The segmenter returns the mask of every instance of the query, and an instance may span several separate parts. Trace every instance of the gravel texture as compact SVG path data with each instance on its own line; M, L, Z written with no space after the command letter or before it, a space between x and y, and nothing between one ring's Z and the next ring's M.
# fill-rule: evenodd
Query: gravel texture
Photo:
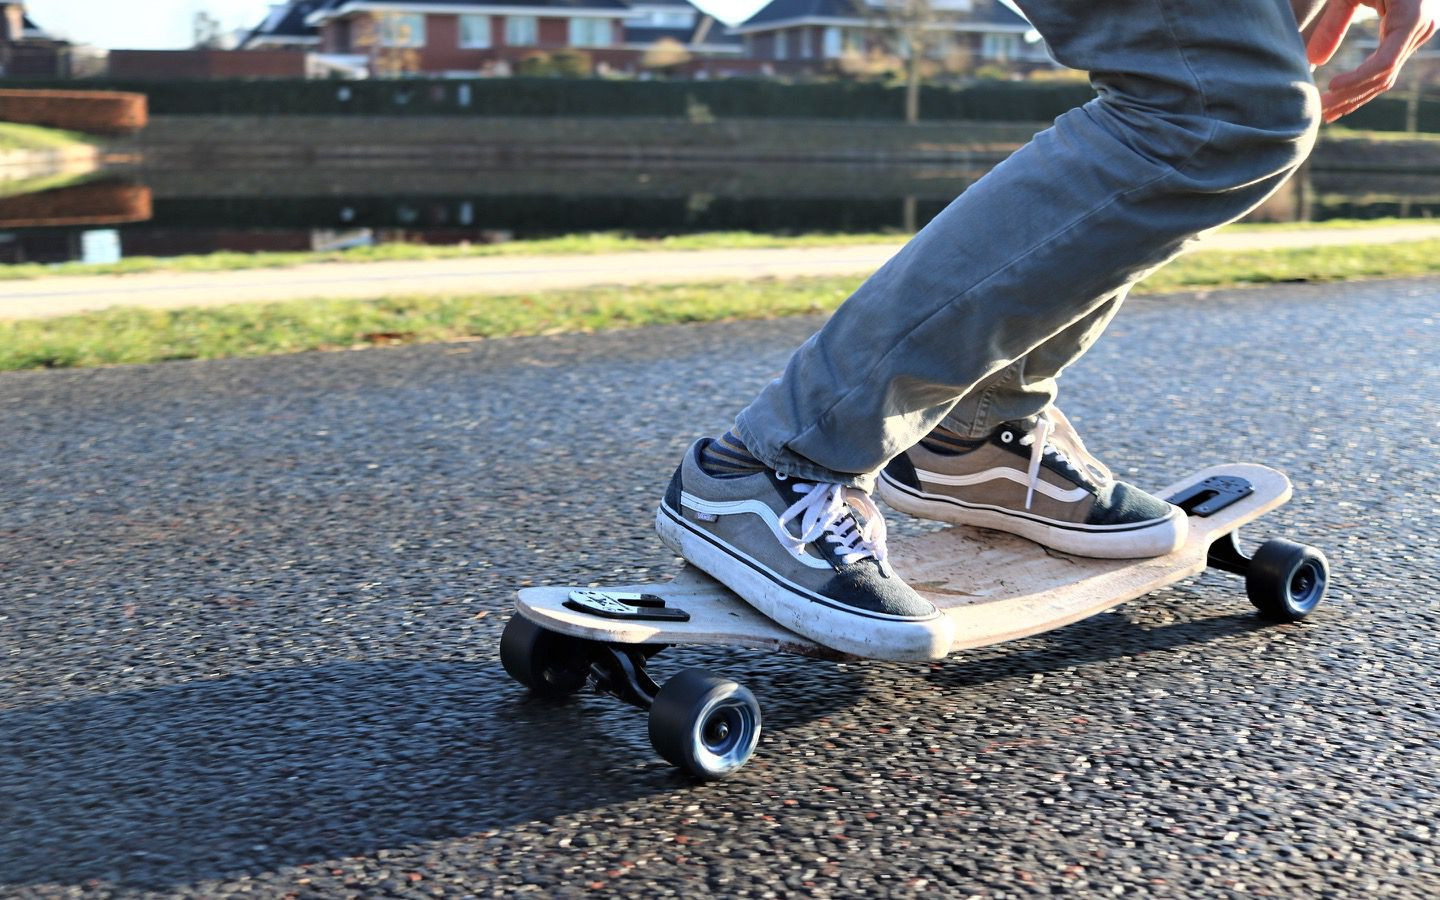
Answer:
M697 787L650 750L642 713L589 694L563 704L532 700L501 671L496 647L516 586L661 578L678 565L651 534L652 507L681 450L697 434L719 431L818 321L785 320L248 360L0 375L0 893L16 896L413 896L627 894L1094 896L1435 896L1440 890L1440 720L1440 554L1433 530L1440 513L1440 281L1415 281L1137 299L1067 379L1063 405L1100 456L1130 479L1155 486L1211 462L1255 459L1289 471L1297 496L1251 530L1322 546L1335 568L1330 601L1303 625L1266 626L1253 615L1237 579L1210 573L1062 630L929 665L834 664L752 652L670 650L655 661L657 675L700 664L742 679L765 705L766 730L755 759L730 781Z

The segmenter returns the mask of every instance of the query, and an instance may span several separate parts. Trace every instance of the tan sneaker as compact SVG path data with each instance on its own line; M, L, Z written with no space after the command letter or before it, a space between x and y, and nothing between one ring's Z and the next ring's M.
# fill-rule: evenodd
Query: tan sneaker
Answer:
M1182 510L1127 483L1114 480L1110 471L1087 451L1073 427L1059 410L1051 407L1033 423L1004 423L987 437L970 442L935 435L888 463L878 479L877 494L893 508L923 518L995 529L1017 534L1059 551L1082 556L1108 558L1142 558L1169 554L1185 543L1189 520Z

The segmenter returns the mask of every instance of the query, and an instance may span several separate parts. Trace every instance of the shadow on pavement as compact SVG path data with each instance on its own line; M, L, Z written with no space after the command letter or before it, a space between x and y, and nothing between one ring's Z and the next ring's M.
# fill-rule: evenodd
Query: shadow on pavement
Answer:
M970 652L988 654L982 658L967 661L965 652L951 657L950 662L928 674L929 680L950 687L964 687L1022 675L1050 673L1072 667L1186 647L1195 647L1237 635L1277 626L1250 613L1236 613L1197 621L1187 621L1155 627L1146 627L1115 614L1097 615L1030 640L1044 640L1044 646L1028 649L1008 649L1003 644Z
M644 715L606 698L585 697L557 704L528 697L497 666L397 660L280 669L0 712L0 886L101 880L121 885L157 887L367 853L376 849L470 834L692 787L649 749Z

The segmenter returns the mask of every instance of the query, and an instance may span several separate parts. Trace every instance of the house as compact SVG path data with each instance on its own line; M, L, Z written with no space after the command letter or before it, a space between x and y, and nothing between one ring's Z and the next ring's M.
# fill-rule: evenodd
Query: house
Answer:
M783 74L813 74L860 71L867 59L905 57L904 42L887 20L888 0L774 0L732 30L746 41L747 55L766 62L772 71ZM1024 38L1032 29L1022 17L997 0L931 0L936 19L925 29L930 38L926 56L943 69L961 73L990 63L1020 70L1052 65L1042 43L1029 44Z
M568 49L582 51L592 66L632 72L638 63L640 52L624 46L624 21L633 12L624 0L363 0L329 0L304 18L319 33L319 51L322 57L367 61L371 75L429 74L444 75L509 74L525 59Z
M558 51L578 51L592 71L636 73L650 66L653 55L679 60L669 71L694 75L722 75L752 72L756 67L743 58L743 41L687 0L441 0L366 0L292 0L273 5L266 18L243 38L240 49L302 49L308 51L310 75L359 77L418 74L447 76L504 75L517 71L521 62Z
M39 77L70 77L70 43L50 37L27 16L24 4L19 2L0 2L0 76Z

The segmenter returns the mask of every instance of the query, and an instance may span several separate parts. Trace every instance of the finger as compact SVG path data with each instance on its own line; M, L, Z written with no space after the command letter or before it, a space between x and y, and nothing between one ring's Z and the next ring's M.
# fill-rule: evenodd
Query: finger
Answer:
M1322 65L1330 60L1341 44L1356 11L1356 3L1332 3L1326 4L1319 17L1313 24L1307 36L1307 57L1312 65Z
M1384 79L1342 90L1331 90L1322 95L1322 113L1329 121L1334 116L1343 115L1383 93L1388 89L1388 84Z
M1371 96L1356 99L1334 108L1327 112L1322 114L1324 120L1327 124L1332 123L1352 113L1364 106L1375 97Z
M1328 93L1322 97L1322 116L1326 122L1331 122L1352 112L1381 94L1384 90L1377 88L1339 93Z
M1387 34L1375 51L1353 70L1335 76L1329 83L1330 90L1342 90L1379 79L1393 79L1405 59L1412 53L1411 44L1415 33L1395 31Z

